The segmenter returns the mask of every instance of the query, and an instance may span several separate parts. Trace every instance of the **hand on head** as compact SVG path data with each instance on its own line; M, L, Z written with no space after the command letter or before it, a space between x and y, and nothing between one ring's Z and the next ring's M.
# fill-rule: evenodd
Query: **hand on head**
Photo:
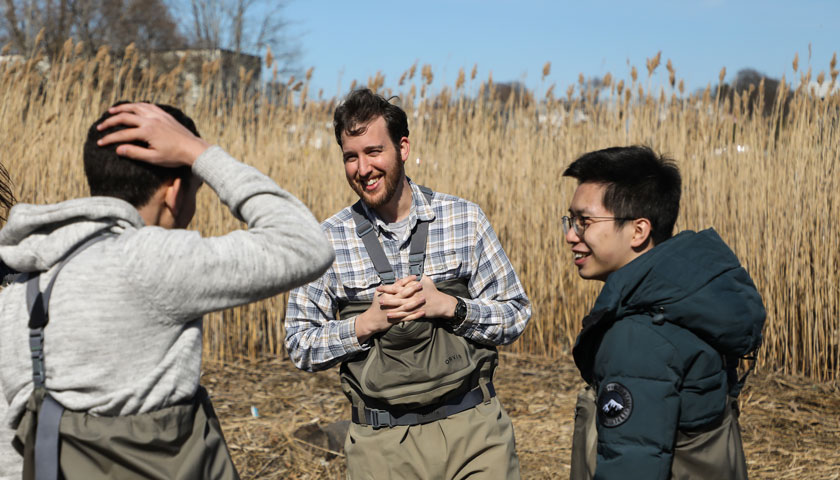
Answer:
M118 144L117 153L130 158L166 167L191 166L200 154L209 148L210 144L196 136L167 113L155 105L146 103L127 103L112 107L108 110L112 115L96 127L101 131L119 125L130 127L109 134L98 141L98 145ZM148 143L148 148L126 143L140 141Z

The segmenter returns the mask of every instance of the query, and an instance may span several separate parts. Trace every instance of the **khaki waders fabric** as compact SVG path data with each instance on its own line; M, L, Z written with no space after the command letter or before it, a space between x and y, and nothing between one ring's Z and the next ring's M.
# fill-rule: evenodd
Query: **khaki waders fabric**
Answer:
M498 354L495 347L477 344L451 332L444 322L429 318L394 325L387 332L373 337L373 346L365 353L342 363L340 371L342 389L356 408L363 404L369 408L394 409L416 409L435 404L458 395L462 395L478 386L491 380L498 361ZM436 288L441 292L464 298L470 298L466 277L436 283ZM342 319L361 313L369 307L370 302L354 302L346 305L338 312Z
M513 428L510 419L495 396L475 407L434 422L418 425L377 428L351 423L345 445L349 480L377 479L443 479L500 480L520 478ZM478 345L452 333L431 320L413 322L402 329L422 327L408 335L394 327L385 335L374 340L373 352L343 364L341 369L342 387L355 409L363 406L386 409L432 405L454 394L462 394L480 385L491 381L498 359L496 348ZM451 295L470 297L464 278L435 284L438 289ZM340 311L341 316L351 316L367 309L367 304L350 304Z
M594 477L597 460L597 433L595 421L596 417L596 397L594 389L587 384L578 394L575 410L570 480L590 480Z
M79 412L65 410L60 422L60 470L65 480L103 480L107 479L144 480L194 480L203 479L238 480L239 476L231 459L216 416L206 390L200 387L193 402L143 414L114 417L98 417ZM24 457L24 480L34 479L34 444L38 413L45 394L45 389L37 389L29 398L24 415L17 430L14 445Z
M471 409L428 424L376 429L369 426L351 423L345 443L348 480L461 480L516 480L520 478L519 462L515 450L515 441L512 423L497 398L493 397L488 403L483 403Z
M678 431L671 469L671 478L675 480L715 479L744 480L748 478L745 458L738 421L739 412L736 399L727 397L725 409L720 424L705 431L688 432ZM588 385L579 393L575 413L575 420L571 462L571 471L570 480L590 480L594 477L597 461L596 397L594 389Z
M748 476L738 420L739 412L736 398L727 397L725 411L720 425L707 431L697 432L678 432L675 448L675 452L671 470L672 478L676 480L707 479L721 479L746 480Z

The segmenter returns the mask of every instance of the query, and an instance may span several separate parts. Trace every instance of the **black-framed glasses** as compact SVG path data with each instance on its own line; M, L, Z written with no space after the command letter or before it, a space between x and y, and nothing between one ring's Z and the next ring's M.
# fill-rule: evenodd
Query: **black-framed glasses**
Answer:
M568 234L569 230L573 229L578 237L583 237L588 224L606 221L620 221L633 220L633 218L623 217L583 216L585 215L573 215L571 216L562 216L562 222L564 235Z

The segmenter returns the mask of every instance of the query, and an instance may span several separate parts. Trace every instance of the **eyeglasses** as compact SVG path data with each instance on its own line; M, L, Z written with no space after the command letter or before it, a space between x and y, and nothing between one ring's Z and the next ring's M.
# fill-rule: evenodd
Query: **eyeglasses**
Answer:
M578 215L573 215L571 216L562 216L562 222L564 235L568 234L569 230L574 229L574 231L578 237L583 237L588 224L606 221L620 221L633 220L633 218L623 217L598 217Z

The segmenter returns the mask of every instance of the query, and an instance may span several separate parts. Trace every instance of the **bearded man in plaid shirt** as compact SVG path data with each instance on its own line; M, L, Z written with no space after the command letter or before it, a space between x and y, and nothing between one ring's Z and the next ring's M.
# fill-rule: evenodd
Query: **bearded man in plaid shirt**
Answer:
M349 478L487 479L520 478L511 421L496 397L492 377L498 358L495 346L511 343L522 333L531 315L530 302L488 219L475 203L420 187L405 176L404 164L410 153L406 112L367 89L353 91L334 112L335 135L342 150L346 179L361 200L329 218L321 225L336 252L336 261L322 278L291 292L286 318L286 347L296 367L309 371L323 370L340 363L341 386L352 403L352 421L345 444Z

